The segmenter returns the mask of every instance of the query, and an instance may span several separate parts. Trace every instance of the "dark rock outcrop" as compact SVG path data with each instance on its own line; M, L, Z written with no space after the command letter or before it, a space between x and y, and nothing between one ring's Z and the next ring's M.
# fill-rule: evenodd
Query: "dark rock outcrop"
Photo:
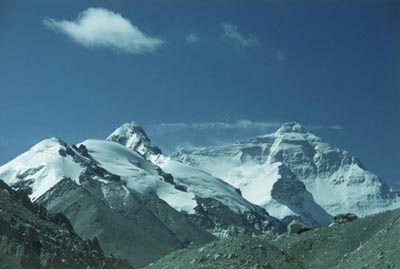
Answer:
M195 209L195 214L189 215L192 220L208 230L212 231L222 237L227 236L249 235L265 233L267 232L282 233L286 231L286 228L281 221L271 216L263 209L259 208L260 212L254 210L241 214L236 214L230 210L227 206L216 200L211 198L206 198L196 197L197 206Z
M119 259L112 257L105 257L101 248L96 239L90 240L83 240L75 233L67 219L60 214L53 216L49 214L45 208L36 204L30 202L29 198L24 193L15 191L2 181L0 179L0 262L1 268L24 269L65 269L69 268L80 269L94 268L109 269L117 269L132 268L126 260Z
M359 218L358 217L358 216L352 213L349 213L345 214L339 214L333 217L333 223L337 224L341 224L353 221Z

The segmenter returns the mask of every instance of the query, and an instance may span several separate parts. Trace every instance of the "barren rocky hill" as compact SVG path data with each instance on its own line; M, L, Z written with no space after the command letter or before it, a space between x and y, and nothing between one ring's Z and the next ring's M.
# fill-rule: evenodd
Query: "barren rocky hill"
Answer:
M127 261L111 257L106 258L97 240L82 240L74 231L70 223L63 215L59 214L52 216L42 207L30 202L29 198L24 194L13 190L0 180L0 268L5 269L42 269L46 268L57 269L86 269L90 268L95 269L124 269L131 268Z
M341 224L334 224L329 227L320 228L298 234L286 234L276 237L270 236L244 237L224 239L217 242L213 242L201 247L194 247L170 254L148 267L152 269L161 268L267 268L300 268L309 269L336 268L377 268L400 268L400 258L398 254L400 233L400 209L389 211Z

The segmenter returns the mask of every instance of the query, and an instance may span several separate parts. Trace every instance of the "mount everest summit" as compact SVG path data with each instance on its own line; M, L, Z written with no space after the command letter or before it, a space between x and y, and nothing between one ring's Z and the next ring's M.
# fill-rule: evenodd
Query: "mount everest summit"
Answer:
M331 215L350 212L363 216L398 207L399 203L399 193L392 189L377 176L366 169L359 160L346 151L334 148L298 123L289 123L284 125L274 133L224 146L182 150L173 154L172 157L177 160L208 172L241 189L244 197L250 201L267 209L273 215L278 216L282 211L274 212L278 191L273 183L286 178L291 178L304 184L308 192L312 194L315 202ZM265 189L260 189L259 185L264 185ZM273 167L279 167L279 170Z
M58 138L46 139L8 163L0 167L0 178L14 188L27 192L32 200L44 206L52 213L64 213L76 232L84 239L97 238L105 253L127 258L135 265L141 266L172 251L194 244L203 244L220 237L242 234L257 234L271 231L278 233L283 232L287 223L296 218L310 226L317 227L329 225L335 214L351 212L363 216L394 208L400 206L399 193L391 189L377 176L365 169L360 161L345 151L334 148L296 122L285 124L274 133L222 146L191 149L183 149L169 156L164 155L159 147L151 143L144 130L135 123L127 123L118 128L105 140L86 140L76 145L70 145Z

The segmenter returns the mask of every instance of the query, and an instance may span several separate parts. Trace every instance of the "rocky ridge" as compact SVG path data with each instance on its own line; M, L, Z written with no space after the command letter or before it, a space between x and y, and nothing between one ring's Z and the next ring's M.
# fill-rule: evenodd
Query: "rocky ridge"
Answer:
M333 269L362 268L400 268L400 259L398 255L398 237L400 233L400 209L392 210L340 224L333 224L329 227L318 228L291 235L286 234L276 237L263 235L254 237L244 237L223 239L219 241L210 243L200 247L194 247L172 253L147 267L151 269L161 268L165 269L172 268L176 269L185 268L195 269L204 268L257 268L280 269L284 268L313 269L329 268Z
M47 268L56 269L66 269L70 268L83 269L91 268L96 269L115 269L132 268L126 260L105 256L96 238L89 240L82 240L75 232L66 217L61 214L52 215L48 213L46 209L36 204L31 203L28 197L24 193L15 191L2 181L0 179L0 268L21 269L43 269Z

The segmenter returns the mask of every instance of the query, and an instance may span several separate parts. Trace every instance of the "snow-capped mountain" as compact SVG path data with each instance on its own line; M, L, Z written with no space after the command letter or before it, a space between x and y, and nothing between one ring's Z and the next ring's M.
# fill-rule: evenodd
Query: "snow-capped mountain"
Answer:
M216 239L203 228L194 223L185 215L174 209L170 204L181 210L194 210L196 203L192 194L177 189L169 176L138 153L116 143L103 140L87 140L77 146L70 146L56 137L40 142L29 150L0 168L0 177L8 184L15 188L24 190L30 194L30 198L44 206L52 213L62 213L66 215L76 231L82 238L89 239L98 238L102 249L108 254L126 258L135 265L142 266L173 251L192 244L201 244Z
M139 152L151 160L155 165L160 167L164 172L169 173L173 176L173 180L182 188L187 191L186 193L192 193L188 200L193 200L194 196L198 196L204 198L215 198L227 206L236 213L241 213L255 206L241 197L237 190L225 182L216 178L205 172L189 166L163 155L159 149L150 142L142 128L135 123L129 124L124 124L113 132L107 139L109 141L114 141L119 143L124 146L125 151L130 152L134 152L139 149ZM192 204L184 211L191 213L196 205ZM113 171L120 174L127 170L122 166L123 171ZM116 167L121 167L121 165L113 166L109 167L112 171ZM189 201L183 201L176 204L183 204ZM106 156L113 156L113 154L106 154ZM133 189L139 189L136 185ZM82 143L86 145L87 141ZM94 152L92 154L98 154ZM90 143L89 150L90 152Z
M251 202L264 206L272 215L273 211L268 201L276 200L278 194L291 195L288 188L277 189L276 183L278 178L294 177L302 182L315 201L319 205L332 215L350 212L363 216L400 206L399 193L391 189L377 176L370 172L354 157L347 152L333 147L298 123L289 123L284 125L274 133L223 146L181 150L173 154L173 158L194 167L204 170L242 190L243 196ZM284 166L283 170L277 171L276 167ZM274 216L278 216L275 212Z
M194 203L183 209L189 213L195 213L192 218L213 233L221 236L227 233L232 233L231 229L249 232L265 231L272 228L282 232L283 227L263 209L251 203L242 197L240 191L223 181L203 171L182 163L162 154L160 149L156 146L152 144L142 128L133 122L124 124L116 129L106 140L113 141L125 146L126 150L134 151L137 150L142 154L156 166L161 168L164 172L171 176L175 185L186 194L190 194L194 199L176 201L176 205L187 203ZM174 207L178 209L173 203L169 202ZM177 199L173 194L171 197Z
M42 195L59 181L65 177L70 178L74 181L79 184L79 178L87 167L95 167L104 170L110 174L121 178L126 183L127 187L144 194L156 194L175 208L185 210L191 212L196 205L193 200L194 195L176 189L174 185L167 182L170 179L159 169L137 152L128 149L116 143L103 140L87 140L77 146L69 146L64 142L58 138L51 138L42 141L33 147L28 151L0 168L0 177L12 186L28 190L30 194L31 199L35 200ZM109 180L104 172L104 179L100 178L95 178L99 180Z
M26 152L0 168L0 177L13 187L26 190L30 194L31 200L36 200L65 178L69 178L76 184L88 189L93 185L81 183L89 178L102 183L100 189L102 193L101 197L112 209L116 200L127 203L124 199L129 196L131 192L138 192L144 195L155 196L166 202L170 206L179 212L185 212L190 219L209 231L219 236L242 233L258 233L269 230L280 232L285 230L283 223L272 217L262 208L249 202L241 196L238 190L225 182L197 169L176 161L162 155L157 147L151 144L143 130L134 123L124 125L117 129L109 139L115 139L121 143L126 142L131 148L126 147L116 142L104 140L87 140L77 145L69 146L58 138L53 138L42 141ZM119 181L121 192L110 191L111 182ZM143 156L153 157L153 164Z
M299 218L304 222L312 226L322 226L327 225L331 222L331 217L325 210L315 203L312 196L306 189L303 183L281 163L276 163L269 165L262 165L247 167L236 167L237 163L235 160L230 160L225 165L233 174L238 173L247 173L246 181L241 184L237 184L237 182L227 182L240 189L240 196L238 190L227 184L218 178L204 171L165 156L161 152L156 146L152 144L142 128L135 123L127 123L118 128L106 139L117 142L132 150L140 149L140 152L164 171L172 175L175 182L197 196L197 197L208 198L212 197L228 207L237 214L243 214L250 211L258 211L249 201L255 204L260 205L264 208L273 216L280 219L286 219L286 223L293 218ZM265 190L259 187L266 184L271 188L276 182L276 186L275 190L282 190L279 192L274 192L276 199L265 195ZM269 175L275 179L266 181L265 175ZM252 179L254 184L249 184L248 179ZM243 199L242 195L247 199Z
M182 212L191 220L215 235L222 236L241 233L257 233L272 229L279 232L284 230L283 224L279 219L286 223L295 218L300 220L311 226L323 226L329 224L334 214L352 212L361 216L400 206L399 194L391 189L375 175L367 171L358 160L345 151L334 148L302 126L296 123L285 124L274 133L224 146L182 150L170 156L163 155L160 149L150 141L143 129L135 123L127 123L119 127L105 140L87 140L71 147L58 138L44 140L0 168L0 178L15 188L27 190L31 198L54 208L62 208L48 202L58 193L64 193L63 188L72 189L63 180L68 177L73 183L107 204L111 210L119 210L130 203L132 195L142 195L160 199L177 211Z

